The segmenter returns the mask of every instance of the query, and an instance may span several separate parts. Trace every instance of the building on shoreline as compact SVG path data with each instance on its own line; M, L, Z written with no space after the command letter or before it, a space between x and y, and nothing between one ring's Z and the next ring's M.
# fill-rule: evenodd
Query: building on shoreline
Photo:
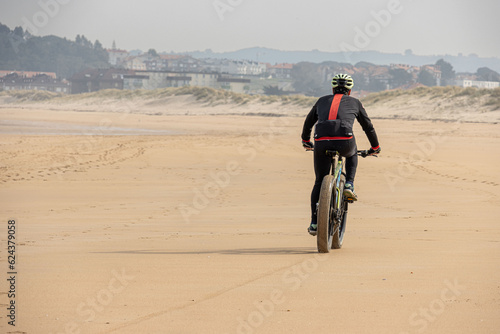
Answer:
M123 81L124 75L131 75L135 74L131 70L115 69L86 69L86 70L76 73L70 78L71 86L71 93L73 94L93 92L104 89L124 89Z
M151 90L161 88L191 86L208 87L216 89L224 89L242 93L248 90L248 86L252 80L213 72L196 72L136 70L116 69L88 69L75 74L71 79L71 93L74 94L98 91L104 89L144 89Z
M117 66L121 64L129 55L128 51L114 48L112 49L106 49L107 52L109 57L109 63L113 66Z
M267 64L267 73L273 77L273 78L290 79L292 76L293 64L287 63L279 63L281 64L270 65L272 64Z
M37 90L54 92L59 93L70 93L70 83L66 80L61 80L56 78L56 74L51 72L42 72L8 71L0 71L0 89L5 91L12 90Z
M464 88L471 87L481 88L488 89L494 89L500 87L500 82L492 81L487 81L467 80L456 80L454 85L459 86Z

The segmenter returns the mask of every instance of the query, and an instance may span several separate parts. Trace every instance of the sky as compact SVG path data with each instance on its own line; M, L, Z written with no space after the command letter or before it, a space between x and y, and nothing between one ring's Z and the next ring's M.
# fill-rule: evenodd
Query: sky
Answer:
M500 0L352 0L348 1L326 0L96 0L0 0L0 22L10 27L22 26L37 36L54 35L74 40L77 34L83 35L92 41L98 40L108 49L115 40L117 48L129 50L139 49L145 51L152 48L159 52L184 52L210 49L215 52L233 51L251 47L263 47L291 51L303 51L318 50L328 52L374 50L389 53L403 53L410 48L415 55L464 55L475 54L481 57L500 57Z

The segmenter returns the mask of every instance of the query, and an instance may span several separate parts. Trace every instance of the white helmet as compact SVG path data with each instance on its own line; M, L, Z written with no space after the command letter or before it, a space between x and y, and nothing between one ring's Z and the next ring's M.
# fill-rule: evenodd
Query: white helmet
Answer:
M331 84L332 82L332 87L335 89L339 88L344 87L348 90L350 90L353 88L354 84L353 80L351 76L347 74L338 74L333 77Z

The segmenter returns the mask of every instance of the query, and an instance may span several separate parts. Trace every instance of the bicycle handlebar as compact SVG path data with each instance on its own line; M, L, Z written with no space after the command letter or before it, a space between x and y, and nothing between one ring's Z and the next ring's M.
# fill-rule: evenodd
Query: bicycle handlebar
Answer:
M378 156L377 154L368 154L368 151L370 150L358 150L356 154L364 158L365 158L369 156L375 157L379 157ZM306 148L306 151L314 151L314 148L309 148L311 149Z
M368 150L359 150L358 149L357 154L360 156L364 158L366 158L368 156L378 157L378 155L376 154L368 154Z

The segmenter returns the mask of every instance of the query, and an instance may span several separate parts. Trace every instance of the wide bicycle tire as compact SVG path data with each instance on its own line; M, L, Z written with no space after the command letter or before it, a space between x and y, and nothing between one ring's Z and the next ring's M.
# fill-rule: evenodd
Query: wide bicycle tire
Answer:
M329 223L332 217L332 201L334 201L335 193L334 189L335 187L333 175L326 175L322 182L318 207L317 220L317 248L320 253L328 253L332 245L332 233L331 229L334 225Z
M340 249L342 246L346 227L347 221L348 203L344 199L343 193L344 189L345 181L345 176L343 173L340 178L339 189L340 205L341 211L340 224L335 224L332 238L331 249Z

